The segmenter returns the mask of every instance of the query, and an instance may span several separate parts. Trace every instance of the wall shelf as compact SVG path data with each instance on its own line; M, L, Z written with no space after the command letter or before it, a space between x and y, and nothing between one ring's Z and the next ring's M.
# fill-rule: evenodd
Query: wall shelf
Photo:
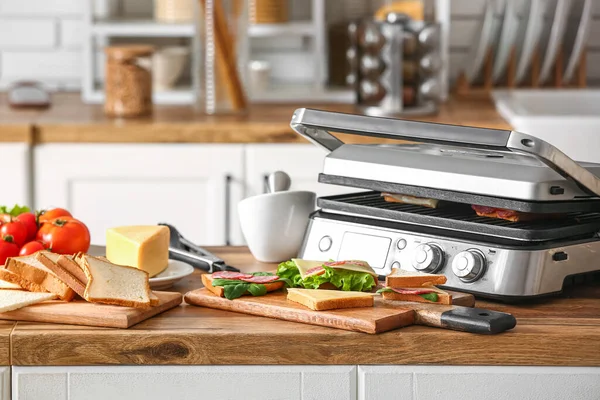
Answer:
M352 102L354 97L350 91L335 89L329 90L326 86L327 57L325 15L325 0L310 0L311 15L309 20L300 20L277 24L250 24L248 28L249 38L289 37L296 36L308 39L308 52L313 60L312 64L313 68L311 81L298 85L274 85L267 91L255 94L249 93L250 100L258 102L300 102ZM189 38L192 43L197 40L195 23L164 23L150 18L128 18L119 16L109 4L112 0L87 0L87 7L84 17L85 31L87 36L84 41L83 55L84 59L84 72L82 80L82 101L89 103L101 103L104 99L102 84L97 82L97 68L103 68L97 64L98 48L95 46L109 43L111 38ZM153 94L153 99L156 104L194 104L196 97L194 89L197 85L193 81L190 86ZM190 66L198 65L195 54L192 50ZM248 61L254 59L251 53ZM192 73L192 80L196 79Z

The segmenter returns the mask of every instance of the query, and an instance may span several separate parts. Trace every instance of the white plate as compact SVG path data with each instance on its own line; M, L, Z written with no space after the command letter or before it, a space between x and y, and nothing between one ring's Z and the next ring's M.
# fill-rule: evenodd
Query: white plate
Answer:
M513 0L509 0L506 5L500 38L493 68L492 80L496 84L503 75L506 68L511 51L519 34L519 27L525 25L521 23L520 15L522 14L523 4Z
M153 290L163 290L171 287L177 282L193 273L194 269L191 265L181 261L170 259L167 268L159 274L149 279L150 288Z
M557 2L551 29L548 43L540 75L540 83L545 83L551 75L551 70L554 65L559 50L562 45L563 38L569 15L570 7L571 3L570 0L557 0Z
M593 5L591 0L586 0L584 4L578 29L577 34L571 55L566 68L563 78L564 82L570 83L576 68L580 60L581 54L585 47L589 33L592 17L591 19Z
M544 15L544 2L541 0L532 0L527 25L523 47L519 56L515 82L518 85L524 80L527 75L528 69L530 66L534 52L540 40L543 31Z

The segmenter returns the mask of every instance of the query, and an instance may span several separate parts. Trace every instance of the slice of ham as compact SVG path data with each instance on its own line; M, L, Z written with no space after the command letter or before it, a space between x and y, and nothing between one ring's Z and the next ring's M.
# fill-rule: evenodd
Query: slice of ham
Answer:
M358 260L344 260L346 261L329 262L325 262L324 265L329 266L341 266L349 264L360 265L360 266L369 267L368 263Z
M411 288L389 288L392 290L397 293L401 294L412 295L417 295L430 293L434 293L435 291L436 290L429 289L423 288L425 289L417 288L419 289Z
M307 270L305 275L308 276L314 276L321 275L325 273L325 269L321 266L316 267L312 268L311 268Z
M279 279L279 277L275 275L271 276L252 276L249 278L245 277L239 279L245 282L251 283L262 284L269 283L275 281Z
M228 271L218 271L212 274L212 278L223 279L239 280L243 278L249 278L253 277L253 275L236 272Z

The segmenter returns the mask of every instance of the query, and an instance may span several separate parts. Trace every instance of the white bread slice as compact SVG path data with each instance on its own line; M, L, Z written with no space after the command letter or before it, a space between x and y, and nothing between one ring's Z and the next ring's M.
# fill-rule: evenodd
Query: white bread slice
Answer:
M434 287L427 287L427 289L430 289L436 292L438 296L438 300L435 302L430 301L416 294L403 294L395 292L382 292L381 294L383 299L390 300L403 301L424 303L437 304L452 305L452 295L438 288Z
M87 285L88 279L78 262L75 261L75 257L61 255L58 260L58 265L65 270L66 273L71 276L67 279L74 279L75 281L71 287L83 298L85 298L85 288ZM156 306L160 303L160 299L152 292L150 292L150 306ZM88 256L110 263L110 261L104 257L100 256L96 257ZM77 259L81 261L83 254L79 254ZM81 293L78 291L81 290Z
M213 278L212 274L202 274L201 276L202 282L206 288L216 295L220 297L224 297L224 288L221 286L213 286L212 283ZM273 282L269 283L263 284L266 288L268 293L280 289L284 286L284 282ZM244 283L241 280L240 283Z
M56 294L50 293L31 292L20 290L2 290L0 293L0 312L5 312L17 310L26 306L57 298Z
M317 311L346 308L374 307L374 295L369 293L350 291L311 289L306 289L288 288L287 299L294 302L301 304L313 310Z
M16 283L11 283L11 282L0 279L0 290L24 290L24 288L18 284Z
M84 295L85 299L90 302L95 302L125 306L142 308L151 306L149 279L147 272L132 267L115 265L111 263L91 256L83 255L80 259L86 275L88 279Z
M5 265L6 269L18 275L25 280L36 284L42 287L48 292L53 293L60 297L62 300L69 301L73 299L75 292L56 276L56 274L45 265L53 262L49 259L41 260L37 260L37 253L31 255L12 258L8 258Z
M7 282L18 285L24 289L31 292L35 292L48 293L42 286L28 281L24 279L18 275L4 268L0 268L0 279Z
M439 274L432 274L415 271L408 271L398 268L394 268L389 275L386 276L386 287L402 287L406 288L415 287L425 287L444 284L447 280L446 276Z

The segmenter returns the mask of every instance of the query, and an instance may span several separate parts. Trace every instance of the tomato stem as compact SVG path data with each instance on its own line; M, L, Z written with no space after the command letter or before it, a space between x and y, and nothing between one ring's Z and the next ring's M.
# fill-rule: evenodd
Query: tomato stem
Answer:
M12 235L4 235L2 239L6 242L10 243L14 243L14 239Z
M53 221L53 224L60 227L64 226L68 221L64 219L57 219Z

